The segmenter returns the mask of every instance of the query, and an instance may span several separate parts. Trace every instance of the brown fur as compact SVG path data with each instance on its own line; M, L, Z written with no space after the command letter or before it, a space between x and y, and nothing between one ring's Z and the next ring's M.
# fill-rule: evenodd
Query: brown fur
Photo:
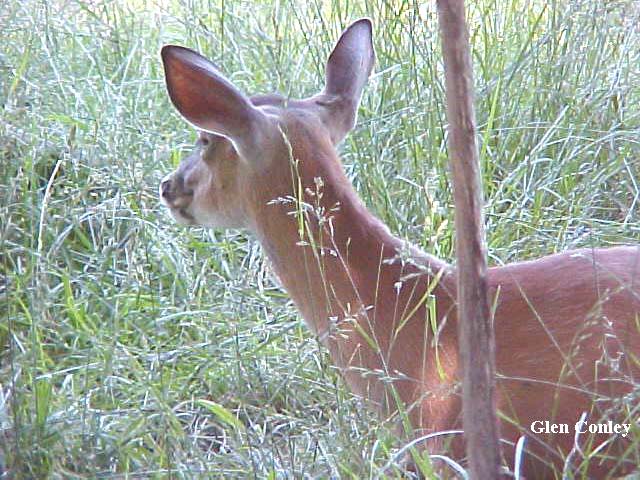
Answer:
M295 207L259 201L252 215L257 220L257 232L283 284L314 332L321 336L352 390L380 406L385 415L395 406L383 381L388 376L397 378L394 384L418 434L461 428L454 273L450 266L424 253L411 251L410 260L387 263L406 247L365 209L345 178L337 159L328 153L330 145L299 130L300 126L289 126L294 158L301 159L299 171L306 187L313 188L313 177L324 178L323 206L341 205L332 215L333 242L327 242L338 249L338 256L316 257L311 247L296 246L299 242L295 219L286 214ZM571 251L489 270L489 284L495 305L496 363L498 376L498 409L507 418L502 423L501 437L514 445L520 435L528 435L526 475L537 479L552 474L532 461L532 453L554 463L558 473L574 443L574 433L539 435L537 442L529 427L535 419L574 425L585 411L594 422L600 419L633 422L606 412L613 402L602 402L632 391L631 379L640 380L638 364L630 359L638 355L640 336L634 315L639 311L640 248L634 246L609 249ZM422 297L435 274L444 269L445 273L433 291L439 324L444 326L436 342L425 322L425 308L421 306L397 333L405 312L410 312ZM588 473L597 479L614 472L612 461L600 466L594 460ZM342 321L347 311L379 346L378 351L351 324ZM605 350L610 357L623 353L619 372L612 371L607 364ZM327 319L338 316L338 326L334 334L324 337L329 327ZM584 434L580 445L595 441L594 447L609 437L602 435L588 439ZM444 379L435 367L436 343ZM398 296L396 283L413 274L418 276L404 281ZM261 194L263 200L273 197L272 186ZM451 447L460 456L464 448L456 441ZM312 232L313 238L330 237L326 230L321 236L319 229ZM441 442L433 441L427 447L434 453ZM505 449L506 457L513 459L512 448ZM283 183L291 184L290 178L283 178Z

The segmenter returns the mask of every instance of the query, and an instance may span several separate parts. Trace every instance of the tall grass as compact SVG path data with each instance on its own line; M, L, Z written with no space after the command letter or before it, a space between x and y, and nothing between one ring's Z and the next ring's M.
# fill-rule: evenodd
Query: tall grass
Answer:
M248 93L277 91L297 98L315 92L322 86L324 61L344 25L365 14L374 21L377 67L364 96L357 127L341 148L343 161L364 201L395 233L448 260L453 258L452 199L447 175L442 70L434 2L332 2L168 0L65 1L7 0L0 7L0 350L0 459L7 476L15 478L379 477L399 446L389 426L375 418L344 387L317 341L308 333L287 297L274 283L256 241L240 232L177 228L159 206L156 193L159 179L174 167L196 136L171 108L164 89L158 51L165 42L186 45L207 54ZM580 246L638 243L640 198L640 9L636 1L481 1L469 2L490 262L498 264Z

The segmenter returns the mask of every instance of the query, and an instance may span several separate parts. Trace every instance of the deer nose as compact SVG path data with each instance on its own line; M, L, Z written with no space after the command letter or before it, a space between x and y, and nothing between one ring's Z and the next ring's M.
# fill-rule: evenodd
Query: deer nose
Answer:
M171 189L171 179L166 179L161 182L160 189L160 193L163 198L167 198Z
M159 188L159 194L161 202L167 205L174 199L174 189L173 185L172 174L167 174L161 181Z
M185 185L183 175L174 173L168 175L162 179L159 188L159 194L161 203L171 208L181 208L187 205L191 202L194 193L192 189L185 189Z

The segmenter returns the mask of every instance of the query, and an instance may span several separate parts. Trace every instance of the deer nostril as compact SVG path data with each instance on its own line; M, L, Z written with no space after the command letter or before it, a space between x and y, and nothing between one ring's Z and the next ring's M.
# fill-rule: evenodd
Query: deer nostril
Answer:
M168 179L161 182L161 186L160 190L161 194L163 197L167 197L169 194L171 187L171 180Z

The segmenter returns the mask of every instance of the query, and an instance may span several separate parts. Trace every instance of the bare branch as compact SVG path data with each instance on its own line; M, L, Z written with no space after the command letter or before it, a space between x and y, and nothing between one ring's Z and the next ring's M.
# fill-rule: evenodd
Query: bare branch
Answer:
M463 423L472 478L485 480L498 478L499 459L498 437L494 398L495 384L495 347L487 293L487 269L482 214L482 188L475 134L476 130L473 100L473 81L468 34L465 19L463 0L438 0L439 20L444 58L447 113L450 131L449 140L449 150L453 181L455 209L456 243L458 263L458 306L460 342L459 346L463 371Z

